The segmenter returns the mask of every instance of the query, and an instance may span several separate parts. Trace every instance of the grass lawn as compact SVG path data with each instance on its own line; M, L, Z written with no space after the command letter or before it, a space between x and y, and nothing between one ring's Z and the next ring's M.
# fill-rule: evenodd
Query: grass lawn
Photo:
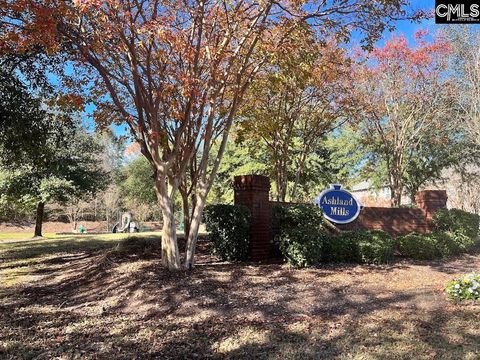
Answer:
M159 358L164 359L205 358L300 359L480 359L480 305L470 303L457 305L446 300L443 290L445 283L456 275L480 269L480 254L468 255L446 261L426 262L399 262L386 266L326 266L318 269L296 270L281 264L239 264L219 263L207 253L205 241L199 243L198 266L191 272L168 273L159 263L159 233L144 233L133 239L120 234L88 236L53 236L38 240L2 234L0 240L0 358L75 359Z

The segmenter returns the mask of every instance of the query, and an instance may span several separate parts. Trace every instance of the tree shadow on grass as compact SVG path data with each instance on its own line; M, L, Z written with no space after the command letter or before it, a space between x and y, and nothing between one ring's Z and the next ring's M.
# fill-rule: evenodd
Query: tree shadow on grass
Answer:
M375 359L404 358L462 358L480 353L479 308L454 306L444 300L435 300L435 307L419 308L430 296L424 289L387 291L375 283L363 286L356 281L358 273L370 272L387 277L393 270L388 267L359 267L352 265L327 266L316 269L296 270L280 264L255 264L203 263L192 271L169 272L160 265L158 250L145 252L139 243L132 247L101 249L89 252L76 247L77 253L58 253L57 257L47 259L50 272L40 269L43 281L13 290L1 304L0 343L7 344L0 357L13 358L91 357L98 358L226 358L277 359L333 358L363 355ZM408 270L408 264L394 264L402 270ZM55 253L54 248L47 248L47 253Z
M480 271L480 263L478 257L480 254L480 249L475 249L475 251L447 259L428 262L428 266L440 272L449 274L468 273L476 271L476 272Z
M9 249L2 251L1 255L2 259L11 261L29 259L55 254L68 253L68 254L77 253L82 253L111 248L117 244L111 240L98 238L99 237L91 237L60 239L48 239L21 241L13 242L8 244Z
M33 308L21 317L9 315L1 320L4 328L14 329L20 343L5 350L5 357L22 354L25 358L36 357L42 353L44 357L81 355L85 357L105 358L146 358L179 359L207 358L256 359L320 359L362 357L377 359L456 359L477 354L480 350L480 336L477 329L469 328L475 319L473 310L439 310L421 314L411 311L404 312L401 317L376 316L376 312L384 311L397 302L396 296L371 309L371 313L354 313L346 319L340 313L330 318L319 317L303 318L285 312L283 316L272 316L267 319L248 319L243 317L210 316L205 319L193 319L189 322L181 321L167 321L161 317L143 318L126 318L112 313L94 317L80 316L70 311L60 310L54 313ZM367 306L365 302L352 303L353 309ZM0 339L13 338L9 333L2 333ZM9 308L1 308L2 312L12 314Z

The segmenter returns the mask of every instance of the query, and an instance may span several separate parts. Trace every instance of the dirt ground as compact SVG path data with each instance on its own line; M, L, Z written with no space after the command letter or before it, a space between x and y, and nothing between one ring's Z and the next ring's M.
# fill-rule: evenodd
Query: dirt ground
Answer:
M71 359L179 359L212 358L283 359L480 359L480 304L456 304L446 300L443 290L447 281L460 274L480 270L480 254L467 255L446 261L414 262L399 261L385 266L336 265L304 270L293 269L284 264L243 264L221 263L208 254L208 242L200 242L197 267L189 272L168 272L160 264L157 237L125 240L118 238L87 237L81 239L64 237L44 240L0 240L0 358Z

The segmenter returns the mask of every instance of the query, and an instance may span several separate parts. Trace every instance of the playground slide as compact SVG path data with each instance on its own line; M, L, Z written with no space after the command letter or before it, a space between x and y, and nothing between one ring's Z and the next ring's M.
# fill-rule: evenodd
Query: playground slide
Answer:
M130 226L131 218L131 214L129 213L124 213L123 215L122 213L121 223L116 223L113 228L112 231L114 233L119 233L128 232L128 230Z
M113 227L111 232L116 233L139 232L139 230L137 226L136 227L136 223L132 222L132 215L128 212L122 214L121 223L116 223Z

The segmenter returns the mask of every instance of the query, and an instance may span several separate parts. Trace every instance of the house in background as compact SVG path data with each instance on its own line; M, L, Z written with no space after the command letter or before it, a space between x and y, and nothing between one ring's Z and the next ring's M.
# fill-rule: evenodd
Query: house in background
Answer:
M386 185L380 188L373 186L370 180L365 180L354 185L349 189L352 194L360 201L363 206L376 207L390 207L391 192L390 188ZM407 205L411 203L408 196L404 195L402 198L402 204Z

